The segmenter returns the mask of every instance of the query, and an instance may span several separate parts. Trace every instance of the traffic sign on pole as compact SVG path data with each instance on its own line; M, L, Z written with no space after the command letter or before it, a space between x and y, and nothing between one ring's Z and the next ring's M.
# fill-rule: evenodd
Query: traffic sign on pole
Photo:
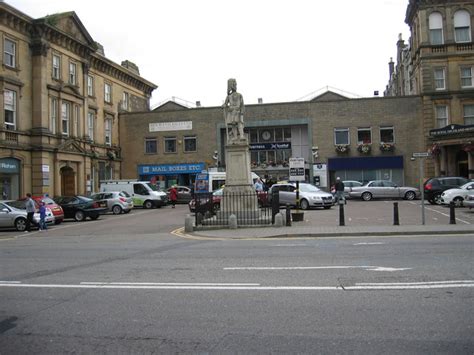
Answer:
M413 153L412 157L413 156L415 158L425 158L430 156L431 154L428 152L416 152L418 153Z
M290 158L289 161L289 180L292 181L305 181L305 179L304 158Z

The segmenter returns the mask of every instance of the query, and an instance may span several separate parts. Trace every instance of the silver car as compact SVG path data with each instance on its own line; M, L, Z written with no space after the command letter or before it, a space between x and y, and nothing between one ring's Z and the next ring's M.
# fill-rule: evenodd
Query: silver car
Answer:
M366 201L369 201L375 198L387 199L402 198L400 199L413 200L420 197L420 193L419 189L413 187L399 186L395 183L391 181L385 180L375 180L371 181L360 187L353 187L349 193L350 198L360 198Z
M15 228L19 231L26 231L26 221L27 217L26 206L26 201L16 200L4 200L0 202L0 227L4 227ZM54 217L52 212L50 208L46 208L46 214L45 223L50 224L54 222ZM40 216L39 213L34 213L33 220L38 224L40 220Z
M106 200L108 209L115 215L123 213L129 213L134 206L132 197L128 193L124 191L110 191L104 192L94 194L90 197L94 200Z
M304 210L314 207L322 207L329 210L334 204L334 199L332 194L323 191L311 184L307 183L299 183L299 190L300 208ZM271 200L272 193L277 190L279 194L279 204L284 205L289 204L295 207L296 203L296 183L281 183L272 185L268 193L268 198Z

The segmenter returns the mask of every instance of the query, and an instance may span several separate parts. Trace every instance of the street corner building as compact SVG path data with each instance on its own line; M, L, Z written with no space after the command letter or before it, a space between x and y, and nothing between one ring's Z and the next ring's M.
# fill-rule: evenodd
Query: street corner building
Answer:
M0 25L2 52L2 65L0 69L1 103L4 109L0 115L0 186L3 198L14 199L27 193L57 195L86 194L98 190L99 180L119 177L123 161L119 133L119 114L123 112L148 111L151 93L157 86L141 77L137 66L126 59L119 65L106 58L102 45L95 42L74 12L61 13L34 19L4 2L0 2Z

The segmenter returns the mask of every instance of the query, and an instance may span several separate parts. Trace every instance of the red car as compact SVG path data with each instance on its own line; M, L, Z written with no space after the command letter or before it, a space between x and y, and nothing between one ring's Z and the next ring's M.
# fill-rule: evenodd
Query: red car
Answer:
M41 196L32 196L32 199L36 201L38 204L42 201L44 202L46 207L50 208L53 214L54 218L54 223L56 224L60 224L64 219L64 213L62 207L60 206L50 198L49 197Z
M212 193L212 211L215 212L220 209L220 203L222 198L223 192L223 188L217 190ZM268 193L260 190L257 194L258 203L259 207L266 207L270 206L270 202L268 200ZM204 210L210 210L210 205L209 196L208 194L204 194L200 196L201 200L200 201L200 206L204 206ZM188 205L191 212L195 212L196 208L196 202L193 198ZM197 196L199 199L199 193Z

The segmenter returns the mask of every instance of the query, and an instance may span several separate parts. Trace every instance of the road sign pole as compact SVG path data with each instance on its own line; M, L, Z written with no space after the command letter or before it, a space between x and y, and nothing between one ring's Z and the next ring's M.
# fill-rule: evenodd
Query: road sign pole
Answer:
M424 190L423 180L424 174L424 158L419 158L420 164L420 185L421 199L422 219L422 225L425 225L425 209Z

